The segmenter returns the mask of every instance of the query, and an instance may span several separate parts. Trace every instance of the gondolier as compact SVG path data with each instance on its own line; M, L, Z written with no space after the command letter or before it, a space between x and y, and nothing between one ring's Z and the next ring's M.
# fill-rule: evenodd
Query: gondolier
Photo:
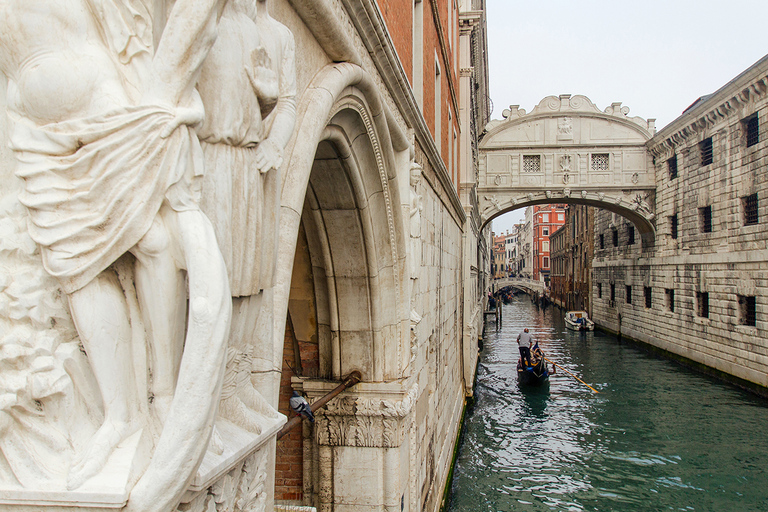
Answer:
M530 348L532 343L532 337L527 327L518 335L517 340L518 344L522 362L527 366L531 366Z

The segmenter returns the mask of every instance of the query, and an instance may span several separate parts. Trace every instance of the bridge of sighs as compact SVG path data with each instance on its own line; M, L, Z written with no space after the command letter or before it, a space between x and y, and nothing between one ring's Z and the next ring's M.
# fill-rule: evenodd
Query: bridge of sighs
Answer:
M629 109L616 102L601 112L586 96L562 95L545 97L529 114L515 105L503 112L503 120L489 122L481 142L478 184L478 196L483 224L506 212L531 205L557 203L585 204L618 213L633 223L642 237L644 246L653 243L655 236L655 173L652 160L645 145L655 132L655 120L628 116Z

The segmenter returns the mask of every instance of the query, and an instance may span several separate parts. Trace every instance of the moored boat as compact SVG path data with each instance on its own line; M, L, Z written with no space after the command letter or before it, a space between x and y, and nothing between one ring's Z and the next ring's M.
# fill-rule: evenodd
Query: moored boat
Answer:
M590 320L586 311L568 311L565 316L564 320L567 328L576 331L590 331L594 330L595 325L593 321Z

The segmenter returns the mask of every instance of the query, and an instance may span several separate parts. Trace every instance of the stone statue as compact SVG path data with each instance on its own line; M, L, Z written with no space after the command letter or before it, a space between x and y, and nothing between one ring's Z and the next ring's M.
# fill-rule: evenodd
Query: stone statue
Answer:
M198 86L206 111L206 119L199 133L206 161L202 208L212 221L227 267L234 306L226 375L220 410L222 416L254 433L261 432L260 415L276 417L277 413L258 393L251 382L252 361L260 343L271 343L271 301L277 253L281 179L280 170L284 150L294 127L296 112L296 78L293 35L287 28L269 15L266 0L231 0L222 15L219 37L204 64Z
M66 294L71 315L97 384L93 407L103 406L103 419L93 436L76 450L66 476L66 488L76 489L99 474L115 450L136 433L155 445L150 462L136 462L143 471L130 495L126 510L167 511L175 506L203 456L210 435L222 380L231 309L226 271L210 222L197 206L203 161L197 136L191 127L202 121L204 111L195 88L201 65L214 41L217 20L227 0L177 0L167 7L148 0L39 0L33 10L26 0L0 0L0 70L8 79L8 114L11 121L10 143L17 160L17 174L24 183L19 199L27 208L29 236L38 244L44 267ZM149 370L136 365L138 351L148 351ZM14 427L24 437L23 426L9 424L4 416L3 437ZM146 348L134 342L146 332Z

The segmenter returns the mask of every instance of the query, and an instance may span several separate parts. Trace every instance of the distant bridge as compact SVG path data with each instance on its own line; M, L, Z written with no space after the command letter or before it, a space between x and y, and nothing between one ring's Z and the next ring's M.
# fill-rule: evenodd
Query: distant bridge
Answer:
M544 282L530 279L513 277L508 278L494 279L492 283L494 291L507 287L514 287L522 290L529 294L536 292L542 293L546 288Z

